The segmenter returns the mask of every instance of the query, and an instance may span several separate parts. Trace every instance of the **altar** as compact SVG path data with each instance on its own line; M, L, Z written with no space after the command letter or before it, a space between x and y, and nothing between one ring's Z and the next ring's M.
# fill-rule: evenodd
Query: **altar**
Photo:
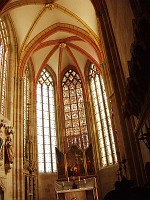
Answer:
M55 183L55 189L57 196L57 200L98 200L97 187L95 172L95 168L92 149L92 145L90 144L88 148L84 150L81 149L75 145L72 145L68 151L64 153L63 153L56 148L57 161L58 175L58 179Z
M70 180L69 178L67 181L56 181L55 185L55 189L57 194L57 200L98 200L97 189L96 182L96 178L94 177L84 179L80 180L80 177L76 177L74 180L74 178Z

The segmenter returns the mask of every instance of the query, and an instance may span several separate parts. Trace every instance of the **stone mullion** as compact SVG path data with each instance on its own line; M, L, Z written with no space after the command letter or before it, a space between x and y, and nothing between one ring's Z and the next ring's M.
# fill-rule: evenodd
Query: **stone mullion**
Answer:
M93 155L95 164L95 168L96 174L98 174L101 167L100 157L99 148L99 138L97 134L97 129L95 125L96 123L95 116L93 108L93 105L94 107L91 95L91 89L89 83L89 79L87 78L88 81L86 83L89 96L88 97L89 100L87 102L86 100L85 107L87 119L88 132L89 138L89 143L93 144L92 145L93 151Z
M13 108L13 104L14 90L15 85L14 81L11 70L13 67L13 61L15 60L11 60L10 56L9 54L8 64L9 62L8 66L9 65L7 76L10 76L8 77L7 78L7 85L8 91L6 95L6 102L8 102L7 105L6 110L6 114L7 118L12 119ZM12 84L9 83L11 82Z
M109 70L108 69L106 64L103 68L103 70L104 76L102 76L105 84L105 88L107 95L109 110L111 118L109 119L111 119L111 123L114 137L114 139L116 146L115 144L117 154L118 156L116 157L120 158L120 152L118 148L118 144L116 138L114 122L114 117L112 107L111 98L113 94L113 90L110 78ZM109 138L110 140L111 152L113 159L113 163L115 163L113 152L112 147L112 141L110 136ZM118 160L120 160L119 158Z
M109 100L112 102L109 102L109 106L111 118L113 133L115 142L117 158L118 159L118 163L121 163L121 155L120 144L122 144L122 148L124 148L124 146L123 142L119 141L121 139L122 140L122 135L121 137L119 131L117 130L121 130L121 128L119 124L119 122L116 126L116 118L117 120L118 121L117 117L115 116L119 116L118 111L116 103L116 99L115 97L113 88L112 83L110 70L107 63L103 67L104 79L106 88L108 92ZM121 138L119 140L119 135L120 137Z
M64 123L65 125L64 121L63 106L64 105L59 105L57 108L57 113L58 117L57 119L59 123L57 123L58 133L58 149L63 152L65 150L64 143L65 126Z
M37 145L37 131L34 130L38 130L36 128L36 97L34 91L35 93L34 88L36 86L32 86L32 81L31 83L31 95L30 100L31 104L30 111L30 129L29 131L32 137L31 140L33 148L32 151L33 151L32 154L32 160L30 160L32 169L32 174L30 176L33 180L34 185L32 189L32 191L34 199L38 199L38 191L37 184L38 168L38 164L37 166L38 161L38 157L37 152L38 152ZM33 91L32 89L33 87Z
M96 132L94 124L96 123L94 119L94 114L91 108L92 106L90 102L88 101L85 102L85 107L87 119L88 134L89 140L89 145L90 143L92 144L93 154L95 164L95 168L97 168L94 170L98 171L99 169L100 164L99 151L98 141L97 143L98 139L99 140L96 134Z
M34 199L38 199L38 181L37 183L38 175L38 156L37 151L38 153L37 144L37 131L35 131L36 129L36 102L35 98L30 98L35 100L30 104L34 105L30 107L32 108L31 112L32 113L31 115L31 127L33 127L35 127L31 129L31 135L33 135L32 141L33 143L33 169L34 170L33 173L33 179L34 183L33 190L33 195ZM33 126L32 125L33 123Z
M37 163L37 131L35 131L36 129L36 102L35 100L32 102L31 103L30 118L30 129L29 131L32 137L33 149L32 156L32 160ZM31 100L32 101L32 97Z
M56 122L59 122L55 124L57 124L57 139L58 149L62 152L64 152L65 149L64 144L64 134L65 128L64 123L63 106L62 92L61 77L61 65L59 62L58 77L58 81L56 86L55 89L57 96L56 94L56 99L55 99L57 107L56 105ZM63 46L60 46L60 55L59 59L61 60L62 58Z

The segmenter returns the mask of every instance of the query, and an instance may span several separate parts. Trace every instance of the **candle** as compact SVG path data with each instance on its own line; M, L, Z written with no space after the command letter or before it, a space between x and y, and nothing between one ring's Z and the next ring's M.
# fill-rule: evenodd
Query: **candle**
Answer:
M79 179L80 182L80 176L78 177Z
M86 180L84 178L84 182L86 185Z
M68 178L68 183L69 181L69 176Z

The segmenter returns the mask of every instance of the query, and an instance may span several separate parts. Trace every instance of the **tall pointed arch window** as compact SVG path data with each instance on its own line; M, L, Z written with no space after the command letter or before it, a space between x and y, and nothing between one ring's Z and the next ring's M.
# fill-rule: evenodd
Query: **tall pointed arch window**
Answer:
M0 111L2 115L6 115L6 83L7 79L8 63L8 34L5 22L0 18L0 81L1 85L0 90L1 94L0 105Z
M34 129L32 125L33 123L33 114L32 110L33 106L32 95L33 97L32 88L32 74L30 62L28 62L24 73L24 77L23 82L24 80L23 94L24 92L23 99L23 109L24 107L23 114L23 156L24 166L23 166L25 170L24 173L24 199L28 199L28 192L32 193L32 199L38 199L36 198L37 192L36 193L37 188L37 179L35 174L33 172L32 176L29 176L29 175L36 165L35 157L34 152L35 152L34 137ZM31 168L27 166L32 166Z
M90 67L89 74L90 86L92 99L93 103L94 113L95 113L96 127L98 135L99 141L100 156L101 166L103 167L114 164L117 162L116 152L113 134L110 116L107 98L105 88L104 82L102 77L99 73L94 65L92 64Z
M79 76L74 70L70 69L69 69L65 74L62 80L63 96L64 111L65 127L65 133L64 138L65 148L67 149L72 145L74 144L83 149L85 149L88 145L88 133L87 128L86 117L83 92L81 80Z
M46 172L44 173L56 172L56 162L55 147L57 146L56 137L56 128L55 107L55 102L54 83L50 73L45 69L44 69L41 74L37 85L37 109L36 107L37 115L37 119L38 149L38 154L39 172Z
M31 91L31 86L30 77L30 73L28 65L27 66L25 71L24 82L24 119L23 124L24 140L24 160L30 160L30 155L31 157L29 150L30 150L29 143L29 135L30 119L31 121L30 117L30 113L31 95L30 97Z

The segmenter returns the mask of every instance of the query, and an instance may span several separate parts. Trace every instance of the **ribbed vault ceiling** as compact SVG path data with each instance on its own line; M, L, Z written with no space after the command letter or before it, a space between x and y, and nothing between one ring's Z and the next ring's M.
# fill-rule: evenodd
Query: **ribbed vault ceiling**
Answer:
M7 5L1 14L4 15L8 14L8 15L14 28L13 31L14 31L17 43L19 59L18 60L21 71L23 73L26 62L30 59L32 62L34 69L36 78L38 78L38 75L45 65L49 65L56 74L56 76L63 71L64 68L70 65L77 67L83 74L87 61L89 60L99 67L103 60L101 40L99 37L97 19L96 17L94 8L90 0L58 0L52 1L44 0L35 0L37 1L29 0L11 0Z

